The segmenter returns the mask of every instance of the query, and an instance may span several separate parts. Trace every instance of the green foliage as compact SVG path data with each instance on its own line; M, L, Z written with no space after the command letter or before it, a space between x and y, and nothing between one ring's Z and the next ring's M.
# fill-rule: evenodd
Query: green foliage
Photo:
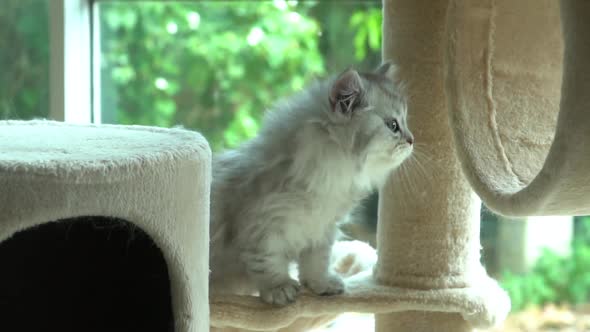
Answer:
M198 2L159 3L155 2L131 3L106 2L100 5L102 42L103 80L109 80L114 86L113 100L103 99L103 106L116 108L116 123L155 125L164 127L180 124L202 131L215 149L234 145L256 133L265 109L278 97L292 93L313 77L324 74L324 65L317 39L320 28L307 14L312 5L304 3L296 5L285 2L240 2L226 3L204 1Z
M585 243L590 243L590 216L579 216L574 218L575 224L574 230L576 235L576 239Z
M362 61L367 56L367 52L370 51L376 52L381 49L382 29L382 10L379 8L370 8L364 11L360 11L356 12L351 16L350 21L351 26L357 30L354 40L355 50L355 56L357 60Z
M49 112L49 95L48 91L49 83L49 47L47 2L36 0L3 0L0 12L0 66L2 70L0 77L0 119L14 118L19 119L29 119L37 117L47 117Z
M586 234L578 234L572 245L571 255L565 257L545 249L542 254L529 273L525 275L517 275L509 272L505 272L501 282L511 298L513 311L521 310L531 305L538 306L550 303L562 303L577 304L587 302L590 294L590 241ZM586 217L581 222L586 229L590 229L590 218Z
M338 40L339 45L330 45L333 49L345 43L352 45L352 41L335 31L348 29L354 33L360 33L369 43L355 42L355 51L359 60L378 53L380 46L380 2L354 4L353 18L368 10L368 29L361 20L348 27L346 21L332 19L327 32L323 20L327 11L337 12L347 17L351 15L350 6L342 6L337 2L298 2L294 1L226 2L203 1L165 3L159 2L126 3L107 2L100 4L102 45L103 117L107 122L154 125L167 127L178 124L201 131L208 139L214 150L233 146L256 134L265 111L275 100L299 90L311 79L326 74L326 63L334 50L320 47L322 36L327 33ZM344 60L350 64L356 61L350 53Z

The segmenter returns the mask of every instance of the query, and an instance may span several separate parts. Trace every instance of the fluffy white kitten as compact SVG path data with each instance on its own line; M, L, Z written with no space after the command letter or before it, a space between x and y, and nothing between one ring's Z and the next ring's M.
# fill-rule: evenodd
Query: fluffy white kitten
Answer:
M361 73L351 68L332 79L321 82L278 104L267 115L259 135L237 148L214 157L212 189L210 275L211 292L253 294L258 291L263 301L278 305L284 305L295 300L301 284L317 294L326 295L338 294L344 291L343 281L329 269L330 254L336 231L336 222L352 210L356 204L374 189L382 185L390 172L398 166L412 153L413 137L406 123L407 109L405 99L393 78L394 67L387 62L371 73ZM292 279L289 274L289 265L292 261L298 263L299 281Z

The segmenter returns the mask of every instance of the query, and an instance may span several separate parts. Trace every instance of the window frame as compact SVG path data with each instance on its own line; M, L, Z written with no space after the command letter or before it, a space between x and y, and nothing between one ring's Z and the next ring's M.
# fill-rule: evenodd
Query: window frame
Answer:
M50 98L49 119L79 124L100 123L100 98L94 98L101 94L97 89L100 85L99 70L94 69L99 50L93 50L93 39L99 31L93 27L94 19L94 0L51 0L47 2L49 6L50 68L49 78L50 86Z

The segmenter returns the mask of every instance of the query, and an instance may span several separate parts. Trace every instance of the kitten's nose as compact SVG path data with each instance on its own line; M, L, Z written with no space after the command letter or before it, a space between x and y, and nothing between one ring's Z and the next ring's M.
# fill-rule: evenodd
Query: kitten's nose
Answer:
M413 137L408 137L406 140L408 144L413 145L414 141Z

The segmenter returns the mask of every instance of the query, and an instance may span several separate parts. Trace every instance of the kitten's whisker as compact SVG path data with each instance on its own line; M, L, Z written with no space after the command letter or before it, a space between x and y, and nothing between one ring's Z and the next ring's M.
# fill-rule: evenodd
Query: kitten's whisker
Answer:
M402 176L402 172L404 165L402 164L395 170L394 170L393 174L395 178L394 183L393 181L393 186L399 185L400 187L403 185Z
M435 170L430 166L435 165L435 164L431 162L423 162L418 158L416 158L415 161L416 165L420 168L424 176L428 183L431 183L434 178L434 174Z
M424 157L429 159L430 160L432 159L430 155L425 151L426 149L426 145L424 144L416 144L413 151L412 155L415 155Z
M429 181L428 175L426 173L417 159L413 158L412 157L412 162L414 167L411 168L413 172L412 176L409 178L412 180L413 196L417 197L420 195L420 191L418 177L425 178Z
M415 199L424 199L424 195L432 184L433 175L427 171L422 162L415 156L411 156L403 165L403 174L399 175L404 179L406 192Z
M404 194L408 192L406 177L407 174L406 165L402 164L400 166L400 181L402 189L403 190L401 190Z
M403 183L404 183L403 187L403 191L402 200L405 206L408 204L407 199L412 196L411 191L411 187L409 183L409 181L408 172L406 167L404 167L402 174Z
M434 161L434 159L429 154L425 152L420 149L414 149L412 156L422 164L425 164L434 168L433 171L434 171L441 166L440 165Z
M411 178L411 174L409 174L409 170L407 164L401 164L403 165L402 172L403 180L404 184L403 189L405 193L404 197L414 196L412 195L415 194L415 193L412 187Z
M415 159L413 159L411 160L412 164L413 178L417 176L423 178L429 178L429 176L426 172L422 167L420 163Z
M406 165L402 163L402 165L400 165L400 176L399 176L401 187L402 194L399 200L403 207L407 207L407 203L406 200L408 196L407 194L408 190L407 177Z
M429 179L431 178L431 173L428 172L425 168L423 164L420 160L418 156L413 156L411 160L417 167L416 169L420 174L421 175Z

